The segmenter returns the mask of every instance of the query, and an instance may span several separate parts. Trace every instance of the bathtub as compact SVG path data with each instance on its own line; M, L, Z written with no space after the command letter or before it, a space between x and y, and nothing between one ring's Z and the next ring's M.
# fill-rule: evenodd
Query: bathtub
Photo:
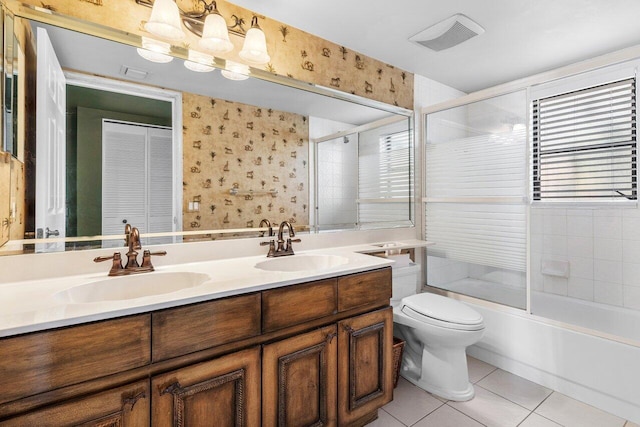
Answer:
M536 291L531 294L531 313L536 316L553 320L591 330L597 335L638 346L640 346L640 311L562 296Z
M466 350L470 355L500 368L636 423L640 423L640 315L632 310L614 307L538 292L532 292L533 314L499 304L439 289L427 287L427 290L446 295L464 302L482 314L485 324L485 335L481 341ZM489 287L483 291L485 298L498 289Z
M558 295L536 291L531 292L531 314L537 317L549 319L569 325L579 331L630 344L640 346L640 310L635 310L614 306ZM526 288L510 286L472 278L465 278L442 285L441 291L449 291L516 308L522 309L526 308Z

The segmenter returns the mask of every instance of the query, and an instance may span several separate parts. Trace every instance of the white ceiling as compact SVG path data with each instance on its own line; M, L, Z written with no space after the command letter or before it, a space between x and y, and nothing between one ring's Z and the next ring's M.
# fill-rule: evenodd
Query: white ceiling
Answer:
M323 1L281 0L231 0L236 4L406 70L435 80L465 92L470 92L535 74L640 43L640 0L397 0L392 2L380 0L327 0ZM484 34L445 51L434 52L408 41L409 37L456 13L462 13L478 23L486 30Z

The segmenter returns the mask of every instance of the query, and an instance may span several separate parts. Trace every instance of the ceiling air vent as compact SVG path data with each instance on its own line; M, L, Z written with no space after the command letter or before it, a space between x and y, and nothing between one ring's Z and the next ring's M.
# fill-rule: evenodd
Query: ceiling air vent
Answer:
M148 75L149 73L146 71L137 69L124 65L122 65L120 70L120 74L126 77L141 80L145 79Z
M485 31L481 26L467 17L461 14L457 14L432 26L409 38L409 40L435 51L441 51L453 47L481 34Z

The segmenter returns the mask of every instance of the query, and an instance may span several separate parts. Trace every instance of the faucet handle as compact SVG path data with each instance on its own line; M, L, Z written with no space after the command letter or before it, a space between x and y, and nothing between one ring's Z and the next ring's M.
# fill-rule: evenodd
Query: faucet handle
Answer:
M150 252L149 250L144 250L143 253L143 258L141 268L149 268L152 272L153 270L153 266L151 263L151 256L163 256L167 255L167 252L165 251Z
M264 246L268 245L269 246L269 250L267 256L268 257L274 257L275 255L276 250L275 245L275 241L273 240L269 240L271 241L266 241L260 242L260 246Z
M101 262L109 260L115 260L113 261L119 260L117 261L121 260L121 256L120 252L115 252L113 255L109 256L101 256L94 258L93 262Z
M113 260L112 266L109 272L109 276L116 275L123 270L121 254L119 252L115 252L112 256L102 256L94 258L93 262L101 262L109 260Z

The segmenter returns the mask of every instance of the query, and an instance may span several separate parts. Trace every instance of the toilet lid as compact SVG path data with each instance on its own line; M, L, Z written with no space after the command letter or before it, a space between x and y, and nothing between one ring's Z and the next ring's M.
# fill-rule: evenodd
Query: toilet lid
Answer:
M402 298L402 305L407 307L418 314L430 318L453 324L471 326L476 326L484 323L481 314L462 303L453 299L430 293L421 293Z

